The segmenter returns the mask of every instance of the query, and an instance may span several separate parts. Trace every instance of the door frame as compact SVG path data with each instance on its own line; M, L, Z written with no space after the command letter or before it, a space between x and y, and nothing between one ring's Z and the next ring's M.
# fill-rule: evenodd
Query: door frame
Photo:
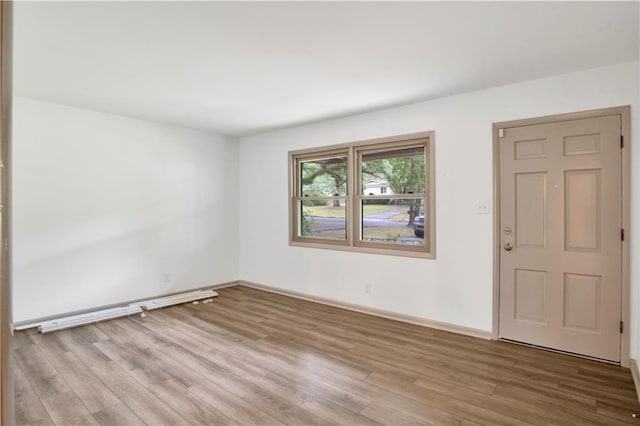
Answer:
M493 270L493 297L492 340L499 340L500 294L500 262L501 250L500 217L500 146L499 129L551 123L573 120L593 118L614 115L619 115L621 119L621 130L624 143L622 150L622 225L625 232L625 236L622 246L621 320L625 323L621 335L621 344L620 365L628 368L630 364L630 267L630 182L630 149L631 141L630 136L631 106L626 106L615 107L530 118L492 123L493 145Z
M11 154L12 144L12 105L13 25L13 1L3 1L0 5L0 177L0 209L2 213L2 222L0 226L0 377L0 424L15 424L15 416L13 343L11 256L12 248L11 230L12 198L11 194L12 158Z

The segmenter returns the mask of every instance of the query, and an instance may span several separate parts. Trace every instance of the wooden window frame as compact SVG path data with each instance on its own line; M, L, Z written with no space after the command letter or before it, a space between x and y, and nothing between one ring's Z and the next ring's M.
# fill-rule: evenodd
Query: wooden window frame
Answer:
M290 151L288 155L289 165L289 245L294 246L340 250L378 254L425 258L435 259L435 131L422 132L301 150ZM403 198L424 198L425 222L424 246L416 246L365 241L360 239L361 227L359 220L362 199L376 199ZM370 196L360 193L364 183L361 179L361 165L362 155L373 151L392 152L397 149L424 146L426 174L425 190L424 194L387 194ZM302 197L300 189L299 174L300 162L346 154L347 160L347 188L345 196L323 197ZM327 239L301 236L299 231L300 227L299 204L303 199L315 199L317 198L346 200L345 212L346 222L346 236L344 240Z

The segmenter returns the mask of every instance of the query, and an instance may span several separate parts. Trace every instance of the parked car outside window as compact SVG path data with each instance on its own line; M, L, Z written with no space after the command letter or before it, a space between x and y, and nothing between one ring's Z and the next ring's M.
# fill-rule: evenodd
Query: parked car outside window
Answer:
M416 237L423 238L424 236L424 215L419 215L421 216L417 216L414 220L414 233Z

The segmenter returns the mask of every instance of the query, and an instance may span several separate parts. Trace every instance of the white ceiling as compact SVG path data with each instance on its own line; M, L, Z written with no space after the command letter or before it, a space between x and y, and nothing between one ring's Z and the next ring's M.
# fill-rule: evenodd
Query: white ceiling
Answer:
M638 2L502 3L390 3L300 3L189 3L145 2L141 3L21 2L15 4L14 94L60 103L234 135L247 135L283 127L516 82L633 60L638 58Z

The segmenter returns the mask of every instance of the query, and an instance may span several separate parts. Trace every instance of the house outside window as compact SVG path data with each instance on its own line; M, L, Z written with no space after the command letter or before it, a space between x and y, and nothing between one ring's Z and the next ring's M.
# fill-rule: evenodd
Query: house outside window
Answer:
M364 194L373 195L379 195L383 194L388 193L388 186L388 182L384 180L369 180L363 183L364 189Z

